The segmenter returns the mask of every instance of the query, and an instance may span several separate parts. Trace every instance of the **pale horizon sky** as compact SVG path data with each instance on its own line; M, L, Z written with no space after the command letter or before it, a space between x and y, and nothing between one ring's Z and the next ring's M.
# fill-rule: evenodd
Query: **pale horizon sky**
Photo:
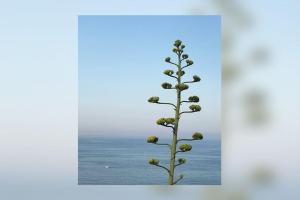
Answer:
M168 106L147 103L147 99L151 96L159 96L161 101L174 103L176 99L175 90L163 90L160 85L164 82L174 82L171 78L161 73L166 69L175 69L172 65L164 62L164 58L169 56L175 58L172 50L175 39L181 39L186 46L185 51L195 63L192 67L187 68L184 80L190 80L194 74L199 75L202 79L200 83L191 84L189 90L184 91L183 97L187 99L189 96L196 95L200 97L201 112L184 115L181 119L179 131L181 135L189 136L196 131L200 131L205 135L220 134L221 116L221 89L220 28L221 18L217 16L79 16L78 22L79 90L79 135L95 135L115 137L145 137L149 135L157 135L161 137L170 137L170 129L156 125L156 120L161 117L173 117L174 111Z

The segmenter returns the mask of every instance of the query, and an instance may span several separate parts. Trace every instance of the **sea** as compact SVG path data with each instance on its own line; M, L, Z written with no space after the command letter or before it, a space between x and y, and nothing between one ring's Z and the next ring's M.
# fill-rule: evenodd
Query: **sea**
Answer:
M147 143L145 138L108 138L96 136L79 136L78 145L78 184L81 185L166 185L168 178L167 170L148 164L148 160L152 158L159 159L161 165L168 167L169 164L170 150L168 146L161 146ZM186 159L186 163L177 167L175 171L175 177L179 177L180 174L183 174L184 178L176 184L179 185L221 185L221 142L220 137L209 137L202 140L183 142L191 144L193 147L191 151L177 154L177 158L181 157ZM164 139L160 143L170 143L170 140Z

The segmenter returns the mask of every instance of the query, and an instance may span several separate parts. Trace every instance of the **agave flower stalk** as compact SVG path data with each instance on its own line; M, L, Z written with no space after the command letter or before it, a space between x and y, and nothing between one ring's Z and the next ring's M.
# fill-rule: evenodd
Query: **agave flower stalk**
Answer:
M147 142L152 144L159 145L168 146L170 149L170 159L168 167L160 165L158 159L150 159L149 164L159 167L165 170L168 174L168 185L176 185L179 181L183 179L183 174L179 175L179 177L175 180L175 168L186 163L186 158L178 158L176 163L176 157L178 153L187 152L192 150L192 145L188 144L179 144L179 142L186 141L203 140L203 135L199 132L195 132L192 137L187 139L183 138L179 139L178 136L178 131L180 119L183 114L188 113L192 113L201 111L201 107L197 104L193 104L189 106L189 111L181 111L181 105L184 103L199 103L199 96L191 96L186 100L182 100L182 92L189 89L189 84L198 82L201 80L199 76L195 75L193 76L193 80L189 81L184 81L182 80L185 73L184 69L193 65L195 63L190 59L188 54L183 54L185 45L183 45L181 40L175 40L173 51L176 55L176 60L174 63L171 58L172 57L167 57L164 61L175 66L176 74L173 69L168 69L163 72L166 75L176 80L175 87L171 83L165 82L161 85L163 89L172 90L176 90L176 103L160 102L160 98L156 96L150 97L147 102L158 104L162 104L169 105L173 107L175 111L174 117L162 118L158 119L156 123L161 126L171 128L172 134L172 140L170 144L164 143L159 143L159 138L155 136L148 137Z

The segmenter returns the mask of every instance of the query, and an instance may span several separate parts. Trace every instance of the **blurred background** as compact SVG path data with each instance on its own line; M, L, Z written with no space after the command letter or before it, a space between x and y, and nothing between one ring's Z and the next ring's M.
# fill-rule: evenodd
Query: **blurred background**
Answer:
M200 1L192 0L182 1L178 0L170 1L147 0L125 2L120 0L104 1L87 0L83 1L32 1L11 1L1 1L0 14L0 68L0 102L0 199L7 199L134 199L203 199L207 200L222 199L242 200L247 199L299 199L300 174L299 145L299 90L300 82L299 75L300 25L300 2L291 0L283 1L250 1L224 0ZM165 15L213 15L217 14L222 16L222 150L222 186L177 186L172 188L159 186L77 186L77 19L77 15L102 15L122 14Z

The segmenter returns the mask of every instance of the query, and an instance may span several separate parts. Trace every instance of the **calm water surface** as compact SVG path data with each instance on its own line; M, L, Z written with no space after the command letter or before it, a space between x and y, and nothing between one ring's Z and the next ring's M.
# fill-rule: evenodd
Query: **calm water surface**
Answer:
M78 171L79 177L79 184L121 185L162 185L167 184L167 172L160 168L148 164L148 160L152 158L156 158L160 159L160 164L168 166L169 155L169 151L168 147L155 145L146 143L145 139L113 138L106 138L91 136L79 137L79 151L78 157L79 167ZM221 143L219 139L215 138L209 138L201 141L197 141L187 142L193 145L192 151L185 153L179 153L178 156L186 158L187 163L176 168L176 175L183 173L185 177L177 184L190 185L217 185L221 183ZM168 142L167 140L163 141L160 142Z

